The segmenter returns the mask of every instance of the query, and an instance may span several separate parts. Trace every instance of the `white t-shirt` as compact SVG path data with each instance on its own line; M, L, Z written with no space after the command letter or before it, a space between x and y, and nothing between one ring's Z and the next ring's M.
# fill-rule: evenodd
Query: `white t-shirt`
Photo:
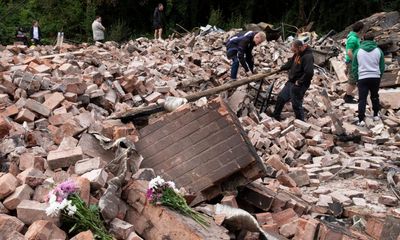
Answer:
M33 29L33 39L35 39L39 40L39 31L38 27L34 26Z

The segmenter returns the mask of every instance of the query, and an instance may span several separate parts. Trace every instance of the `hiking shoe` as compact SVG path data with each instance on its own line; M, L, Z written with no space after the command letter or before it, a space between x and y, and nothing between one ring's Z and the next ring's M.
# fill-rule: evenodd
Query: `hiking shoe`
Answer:
M364 121L359 121L357 124L357 126L364 127L366 125Z
M347 93L344 97L345 104L346 103L350 104L354 104L358 103L358 101L354 99L354 97L350 95L347 95Z
M377 115L373 116L373 121L380 121L381 119L379 112Z

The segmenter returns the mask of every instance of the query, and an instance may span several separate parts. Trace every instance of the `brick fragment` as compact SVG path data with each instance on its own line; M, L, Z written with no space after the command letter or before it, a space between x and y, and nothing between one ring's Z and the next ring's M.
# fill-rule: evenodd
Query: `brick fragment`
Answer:
M0 177L0 199L2 199L8 196L13 193L19 184L17 178L10 173L8 173Z
M47 162L50 168L53 169L68 167L75 164L77 161L83 159L83 155L82 148L79 146L72 149L66 150L58 150L50 151L47 157Z
M3 203L6 208L10 210L15 210L16 208L19 204L21 202L24 200L29 200L32 195L34 191L33 190L29 185L25 184L22 185L16 188L15 192L6 198Z

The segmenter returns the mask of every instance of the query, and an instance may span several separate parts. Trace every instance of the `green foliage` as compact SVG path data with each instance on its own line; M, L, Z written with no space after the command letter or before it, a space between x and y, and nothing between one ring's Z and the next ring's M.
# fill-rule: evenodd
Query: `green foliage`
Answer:
M170 34L173 29L183 32L180 28L176 26L177 23L190 30L196 27L203 26L208 23L226 29L241 27L246 23L255 22L279 23L283 22L301 27L305 21L315 21L314 27L317 32L326 32L333 28L338 32L358 20L367 17L376 12L398 10L400 6L400 0L354 0L350 1L344 0L302 0L305 9L301 9L300 0L261 1L257 0L242 1L236 0L192 0L188 1L176 0L153 1L145 0L132 1L124 0L19 0L0 1L0 44L9 44L15 41L15 31L17 27L23 27L28 33L33 20L38 20L42 30L42 42L54 44L58 31L64 31L65 39L73 42L92 41L92 32L91 25L96 15L102 16L108 39L119 40L125 40L133 34L138 35L152 33L152 18L153 12L158 2L164 3L165 20L164 25L164 34ZM299 12L304 12L306 19L299 19Z
M233 28L242 28L245 24L249 22L248 20L244 18L241 14L232 14L228 22L224 27L225 29L229 30Z
M110 40L114 41L119 42L126 40L131 34L130 28L129 27L125 21L121 19L118 19L115 23L108 28L109 30L108 34L107 39Z
M208 23L209 24L213 26L223 26L224 24L224 22L222 12L220 8L216 8L218 9L212 9L210 15Z

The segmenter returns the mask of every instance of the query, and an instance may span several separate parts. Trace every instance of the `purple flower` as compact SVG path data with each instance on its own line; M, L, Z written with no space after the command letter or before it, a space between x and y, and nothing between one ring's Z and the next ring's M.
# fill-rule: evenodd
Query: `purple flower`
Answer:
M154 200L153 199L153 189L151 188L149 188L146 193L146 198L150 201Z
M68 180L58 185L58 189L59 187L67 196L76 192L77 188L77 187L74 181L70 180Z

